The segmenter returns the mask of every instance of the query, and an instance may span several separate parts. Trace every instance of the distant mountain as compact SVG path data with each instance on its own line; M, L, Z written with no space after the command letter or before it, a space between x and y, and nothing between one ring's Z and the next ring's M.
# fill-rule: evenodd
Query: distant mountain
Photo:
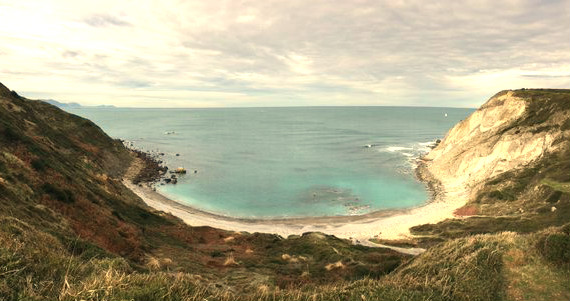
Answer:
M81 107L81 105L77 103L74 102L70 103L64 103L51 99L46 99L48 100L43 100L43 101L58 107L62 108L77 107Z
M52 99L49 99L45 100L41 100L43 101L60 108L73 108L88 107L107 108L114 108L116 107L112 105L108 105L88 106L82 106L81 104L73 102L69 103L63 103Z

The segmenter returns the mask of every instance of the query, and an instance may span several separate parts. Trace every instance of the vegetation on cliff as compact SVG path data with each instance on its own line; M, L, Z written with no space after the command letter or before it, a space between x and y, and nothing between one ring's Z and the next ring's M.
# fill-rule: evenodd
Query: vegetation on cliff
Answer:
M431 245L428 251L414 258L387 249L356 246L345 240L319 233L312 233L284 238L270 234L229 232L208 227L190 227L171 215L151 209L121 183L125 170L137 156L106 135L94 124L43 102L25 99L0 84L0 300L525 300L566 300L570 298L569 272L570 226L563 224L568 222L568 156L564 153L552 154L531 166L490 180L481 191L481 197L468 204L475 207L480 216L416 227L414 231L421 235L415 243ZM568 110L568 91L526 91L534 101L543 101L534 114L537 122L550 111L541 108L553 106L552 110ZM561 123L561 129L568 130L566 121ZM477 219L493 219L479 224Z
M472 234L495 233L503 231L513 231L521 233L531 233L552 226L560 226L569 222L570 212L570 90L525 90L514 91L511 96L520 98L525 102L526 110L522 115L499 129L501 136L512 136L516 143L533 143L532 137L542 137L546 135L550 138L552 151L543 152L534 160L485 180L471 189L471 195L466 206L457 211L466 218L449 220L433 225L424 225L412 227L412 233L421 236L427 241L454 238ZM517 156L510 153L518 150L507 149L505 156ZM495 134L491 139L498 140ZM497 95L506 94L505 90Z

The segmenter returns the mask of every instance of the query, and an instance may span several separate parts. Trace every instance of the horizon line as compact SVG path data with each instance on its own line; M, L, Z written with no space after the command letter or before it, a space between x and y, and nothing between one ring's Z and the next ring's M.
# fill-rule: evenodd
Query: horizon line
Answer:
M332 108L355 107L390 107L413 108L440 108L463 109L478 109L475 107L464 107L442 106L429 106L399 105L311 105L273 106L244 106L210 107L130 107L126 106L104 105L81 105L77 106L70 106L66 108L75 108L98 109L253 109L257 108L264 109L289 108ZM70 104L68 103L61 103L64 104Z

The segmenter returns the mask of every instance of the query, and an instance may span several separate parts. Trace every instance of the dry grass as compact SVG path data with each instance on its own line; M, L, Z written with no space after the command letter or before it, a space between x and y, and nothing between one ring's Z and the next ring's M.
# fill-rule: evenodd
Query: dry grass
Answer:
M239 264L235 259L235 258L233 254L234 253L230 253L226 258L223 264L225 266L238 266Z
M356 281L339 280L326 284L311 284L280 289L269 281L259 282L250 278L251 288L213 285L207 275L195 275L187 273L165 271L173 263L170 259L148 256L146 261L150 268L148 272L135 272L124 259L116 258L83 260L73 256L52 236L14 218L1 217L0 222L0 300L124 300L292 300L455 300L469 301L478 300L566 300L570 297L569 270L551 262L537 247L547 237L567 233L557 227L537 234L523 235L507 232L491 235L479 235L453 240L432 248L400 268L394 273L378 280L367 279ZM346 263L338 261L324 266L321 270L328 271L346 269ZM239 264L231 252L225 260L224 265L229 267ZM300 256L282 253L281 259L288 262L292 259L302 260ZM300 271L299 279L305 279L318 270L306 270Z
M156 271L160 270L161 269L161 265L159 260L156 258L152 256L149 256L146 263L147 268L149 268L149 270Z
M345 268L345 265L340 261L336 261L338 262L327 264L325 267L326 270L329 271L336 269L341 269Z
M239 300L413 300L567 300L570 295L570 289L567 280L570 272L548 262L535 247L541 236L560 233L559 230L529 235L521 235L509 232L492 235L479 235L450 241L429 250L392 274L378 280L341 281L320 285L307 285L281 289L268 283L255 284L249 291L227 286L218 287L202 276L185 273L158 271L143 273L133 271L123 259L96 259L82 261L69 255L53 237L39 232L28 225L13 219L2 218L0 236L0 261L2 269L0 273L0 300L34 299L51 300L218 300L222 301ZM148 261L163 267L170 264L167 258L148 257ZM340 261L330 264L325 270L341 269L346 265ZM228 267L236 263L233 254L229 254L226 260ZM26 268L33 263L34 270ZM10 258L18 253L23 256ZM294 258L290 255L284 258Z

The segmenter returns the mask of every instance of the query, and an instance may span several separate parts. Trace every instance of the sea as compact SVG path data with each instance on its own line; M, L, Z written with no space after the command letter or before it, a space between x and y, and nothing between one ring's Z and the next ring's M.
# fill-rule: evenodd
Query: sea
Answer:
M472 113L475 109L419 107L303 107L255 108L162 109L78 107L66 109L72 113L90 119L112 137L122 139L135 148L164 155L160 157L171 170L181 166L189 172L179 177L177 184L158 183L156 187L158 192L181 203L215 214L240 218L268 219L274 218L360 215L375 211L415 207L427 203L429 196L426 186L415 177L415 169L418 157L430 150L429 146L437 139L442 139L449 129Z

